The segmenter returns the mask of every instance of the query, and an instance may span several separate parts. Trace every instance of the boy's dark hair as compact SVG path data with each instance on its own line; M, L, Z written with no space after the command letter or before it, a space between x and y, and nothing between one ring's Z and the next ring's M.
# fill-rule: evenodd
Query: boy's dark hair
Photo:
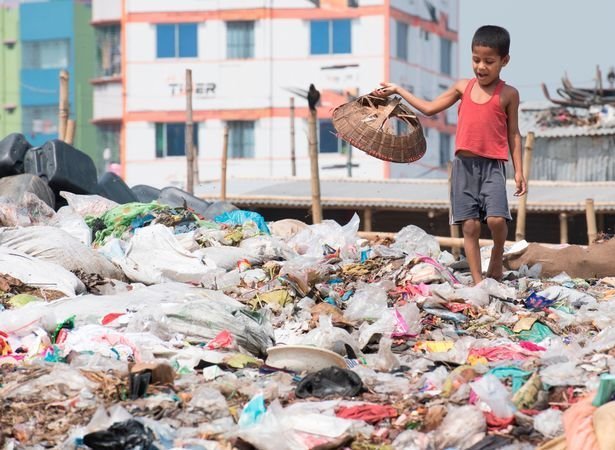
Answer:
M510 40L510 36L507 30L499 26L491 25L484 25L477 29L472 40L472 49L476 46L482 46L495 49L502 58L509 54Z

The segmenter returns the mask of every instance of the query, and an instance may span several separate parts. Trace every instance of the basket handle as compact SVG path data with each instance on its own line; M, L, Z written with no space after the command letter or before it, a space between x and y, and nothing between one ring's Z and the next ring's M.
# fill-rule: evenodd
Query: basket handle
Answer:
M387 105L382 111L380 116L374 124L379 131L384 123L389 117L393 111L399 104L401 100L400 98L396 98Z

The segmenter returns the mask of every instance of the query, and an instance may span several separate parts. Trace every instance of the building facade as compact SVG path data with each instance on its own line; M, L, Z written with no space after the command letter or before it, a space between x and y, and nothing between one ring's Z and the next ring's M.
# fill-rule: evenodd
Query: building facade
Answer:
M295 147L297 176L309 176L307 125L308 109L304 94L312 82L321 92L318 129L321 177L346 177L349 146L335 137L330 111L354 95L366 94L388 79L431 99L449 86L457 75L458 2L454 0L239 0L230 2L194 0L93 0L93 19L98 45L98 76L94 80L94 118L100 142L105 142L112 161L120 164L128 184L183 185L186 173L184 124L186 116L185 69L192 69L194 134L201 179L218 179L225 127L229 130L228 175L234 177L291 175L291 148ZM410 165L388 164L354 149L351 154L352 176L364 178L443 176L451 153L455 117L442 116L422 120L428 139L428 154L418 163ZM295 139L291 144L291 115L295 117ZM293 97L295 108L289 107Z
M21 129L21 109L19 103L19 63L21 59L20 52L21 48L18 44L19 38L19 8L18 3L4 4L0 4L0 139L10 133Z
M0 7L0 33L2 40L2 49L0 53L0 84L2 107L1 136L14 132L22 132L34 146L38 146L50 139L57 138L58 132L59 76L61 69L69 72L69 95L70 117L76 121L75 146L96 159L95 128L91 122L93 98L92 88L89 82L93 75L94 53L94 33L90 25L91 7L88 1L56 0L41 0L37 1L5 1Z

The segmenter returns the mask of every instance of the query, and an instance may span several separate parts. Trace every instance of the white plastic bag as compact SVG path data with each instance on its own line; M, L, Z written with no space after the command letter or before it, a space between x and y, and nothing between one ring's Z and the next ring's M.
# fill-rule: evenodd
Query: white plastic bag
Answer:
M118 203L98 195L84 195L76 194L65 191L61 191L59 195L66 199L68 204L75 212L83 217L90 216L98 217L114 207L118 206Z
M505 419L512 417L516 409L511 400L511 396L508 390L499 380L495 375L487 374L478 380L470 383L471 388L475 392L482 402L486 404L494 415L500 418Z
M85 287L81 281L73 274L59 265L30 256L25 253L5 247L0 247L0 273L7 274L22 281L24 284L40 288L42 291L49 290L59 291L67 296L74 296L85 291Z
M70 206L62 206L56 213L55 217L49 221L49 225L62 229L69 234L83 243L84 245L91 246L92 242L92 234L91 230L81 215L77 214Z
M203 277L212 269L204 264L200 257L187 251L178 243L168 227L159 224L137 229L126 250L124 258L115 261L123 270L129 279L146 284L155 284L175 281L198 284Z
M123 274L119 268L114 265L102 255L82 243L62 229L51 226L30 226L32 227L20 228L0 229L0 245L25 253L40 260L55 263L70 271L82 271L87 274L98 274L105 278L124 279Z
M441 424L433 433L435 448L442 449L453 448L461 450L467 449L471 447L482 440L485 435L486 427L486 421L482 412L479 408L471 405L466 405L459 407L449 407L448 412Z
M419 255L437 258L440 253L440 246L436 239L417 226L413 225L408 225L399 231L395 237L395 242L390 246L402 250L407 254L411 256Z
M352 219L345 225L341 226L336 222L332 220L325 220L321 223L312 225L305 229L300 231L290 239L288 241L289 246L301 255L315 257L321 257L323 254L323 247L327 245L335 250L340 250L341 257L345 259L357 256L357 251L354 246L358 238L357 234L360 222L358 215L354 214Z
M382 288L371 285L366 285L359 288L350 299L347 307L344 313L344 317L350 320L356 321L361 320L369 320L374 321L379 319L387 310L387 292Z

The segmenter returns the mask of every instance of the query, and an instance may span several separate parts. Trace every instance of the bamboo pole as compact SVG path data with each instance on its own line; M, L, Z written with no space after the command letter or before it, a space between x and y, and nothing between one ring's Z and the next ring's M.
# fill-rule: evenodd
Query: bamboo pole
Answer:
M68 144L73 145L74 141L76 128L76 124L75 120L69 119L68 119L66 128L66 132L64 141Z
M222 152L221 169L221 180L220 178L221 185L220 189L221 195L221 200L225 202L227 195L227 171L228 149L228 145L229 129L227 124L224 129L223 146Z
M594 205L594 199L586 199L586 216L588 239L589 245L595 241L597 236L596 217Z
M309 137L309 148L311 172L312 207L312 219L313 223L320 223L322 220L322 211L318 161L318 150L317 127L317 112L315 109L309 111L308 121Z
M529 131L526 137L523 159L523 173L526 183L527 192L523 196L519 197L515 237L517 241L525 239L526 221L526 214L527 198L529 194L529 178L531 171L532 156L534 141L534 133Z
M464 239L460 237L458 238L449 237L441 236L433 236L438 241L439 245L445 247L458 248L462 248L464 244ZM375 232L359 231L358 234L361 237L367 239L379 237L382 238L394 238L397 233L387 232ZM479 239L479 246L486 246L493 245L493 240L489 239ZM514 244L514 241L506 241L505 244L507 246Z
M450 195L452 188L452 162L449 161L447 166L448 178L448 190ZM450 224L450 234L452 238L460 238L460 230L458 225ZM452 253L456 260L461 254L459 247L452 247ZM452 220L452 204L449 200L449 220Z
M66 134L68 115L69 117L69 73L65 70L61 70L59 76L59 99L58 122L58 139L65 140Z
M567 244L569 240L568 223L568 217L567 213L560 213L559 215L560 231L560 243L563 244Z
M364 211L364 231L367 232L372 232L373 228L373 210L370 208L365 208Z
M290 142L291 148L290 146L291 154L291 174L294 178L296 175L296 158L295 135L295 106L294 97L290 97Z
M194 161L193 128L192 91L192 73L191 69L186 69L185 78L186 106L185 142L185 151L187 163L187 184L186 191L192 195L194 192Z

